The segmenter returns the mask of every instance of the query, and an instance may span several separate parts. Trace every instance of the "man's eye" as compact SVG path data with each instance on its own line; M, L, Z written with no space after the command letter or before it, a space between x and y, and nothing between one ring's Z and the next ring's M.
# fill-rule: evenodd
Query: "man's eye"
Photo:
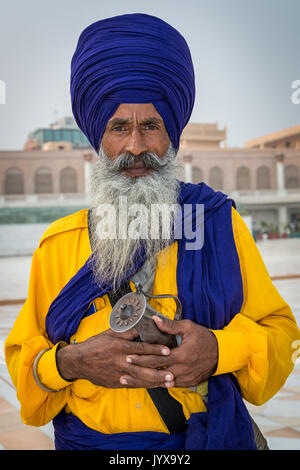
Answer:
M144 126L145 130L155 130L159 128L157 126L153 124L148 124L150 125L146 125L145 128Z
M120 132L122 131L126 131L126 127L122 126L115 126L111 129L114 131Z

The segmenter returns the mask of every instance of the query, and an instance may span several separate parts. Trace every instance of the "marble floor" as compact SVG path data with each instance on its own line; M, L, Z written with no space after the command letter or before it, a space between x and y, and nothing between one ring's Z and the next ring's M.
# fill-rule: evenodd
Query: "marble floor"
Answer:
M24 425L20 418L19 403L16 397L15 390L10 378L4 361L3 348L4 341L8 334L27 294L28 281L31 261L30 257L17 257L13 258L0 258L0 449L36 449L54 449L52 423L39 428ZM300 450L300 359L297 360L293 371L282 388L271 400L259 407L246 404L252 416L267 439L270 450ZM288 302L292 309L298 324L300 327L300 239L293 239L289 240L267 240L257 244L273 282L284 299Z

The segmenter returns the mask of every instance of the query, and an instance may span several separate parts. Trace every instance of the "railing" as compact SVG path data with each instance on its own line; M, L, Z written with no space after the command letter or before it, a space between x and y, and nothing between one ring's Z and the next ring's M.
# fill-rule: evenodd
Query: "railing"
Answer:
M6 207L29 206L35 206L50 205L54 203L57 205L87 204L89 203L89 198L87 194L79 193L74 193L56 194L50 193L52 194L32 194L26 195L22 194L18 195L0 195L0 207Z
M273 195L275 196L279 194L278 190L235 190L230 192L231 195L242 196L263 196L267 195L271 196Z
M249 201L252 201L256 203L269 201L273 201L274 203L279 202L300 201L300 189L295 189L289 190L283 189L285 190L246 190L232 191L228 193L233 199Z
M26 195L22 194L16 195L0 195L0 207L28 206L43 205L49 205L54 203L60 205L70 205L75 203L82 204L88 204L90 200L89 195L82 193L64 193L56 194L50 193L48 194L30 194ZM230 191L222 190L227 194L234 199L251 199L263 202L263 200L274 198L274 202L278 200L286 199L287 203L291 199L295 198L300 201L300 187L299 189L277 190L238 190Z

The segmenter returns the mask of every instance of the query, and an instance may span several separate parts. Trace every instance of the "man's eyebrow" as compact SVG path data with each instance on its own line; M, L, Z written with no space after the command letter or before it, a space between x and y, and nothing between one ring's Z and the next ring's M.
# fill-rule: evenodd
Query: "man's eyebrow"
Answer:
M112 126L116 124L121 124L119 125L126 124L127 124L131 122L129 119L115 117L108 121L108 123L111 127Z
M111 126L118 125L122 125L132 123L132 120L130 119L118 117L116 117L109 120L108 124ZM150 117L140 122L141 125L157 124L162 124L163 122L163 120L156 117Z
M153 124L162 124L163 122L163 120L155 117L151 117L149 118L148 118L141 122L142 125Z
M156 124L160 124L164 121L163 120L155 117L152 117L148 118L143 120L145 121L141 121L141 124L149 124L153 123Z

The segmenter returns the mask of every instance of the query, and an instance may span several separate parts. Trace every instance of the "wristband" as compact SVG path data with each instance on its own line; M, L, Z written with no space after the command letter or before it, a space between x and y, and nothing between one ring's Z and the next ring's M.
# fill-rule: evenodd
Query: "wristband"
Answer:
M42 384L38 377L37 368L39 361L45 352L49 351L52 348L48 348L43 350L37 355L33 364L33 374L35 381L39 387L43 390L48 393L55 393L60 391L61 390L57 390L51 389Z

